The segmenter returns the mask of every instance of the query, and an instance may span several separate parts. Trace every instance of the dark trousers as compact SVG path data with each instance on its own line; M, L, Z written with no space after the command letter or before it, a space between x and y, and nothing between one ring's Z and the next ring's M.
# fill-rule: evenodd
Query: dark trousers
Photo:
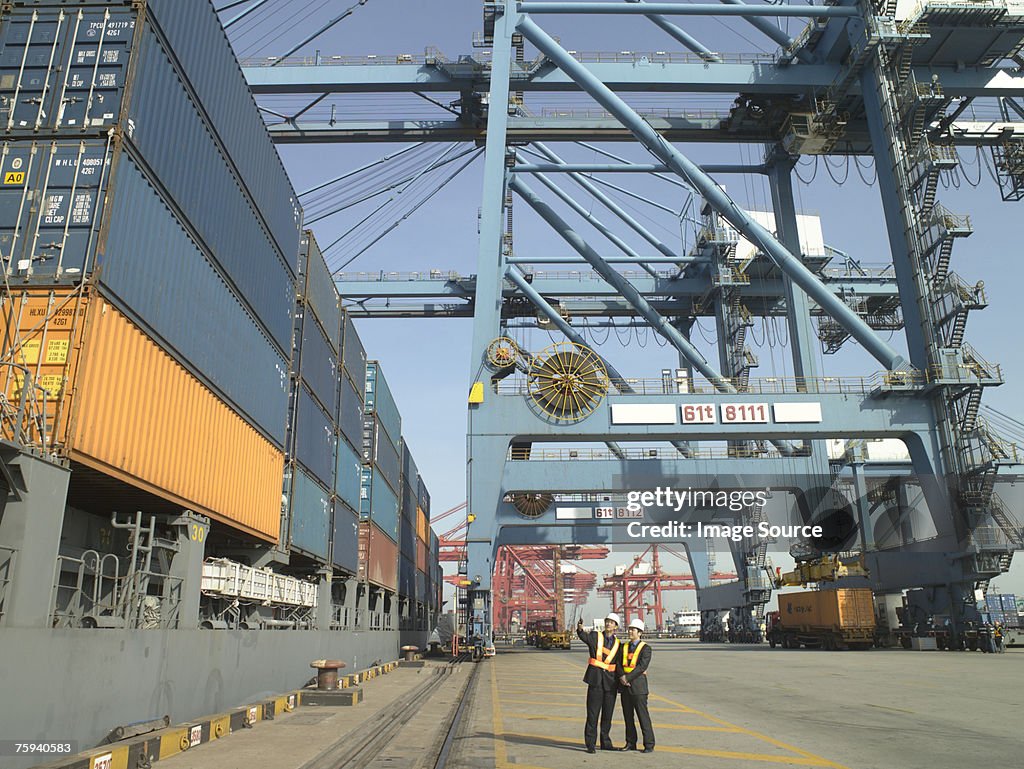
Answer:
M636 746L638 737L634 714L639 721L644 747L653 748L655 744L654 734L648 707L648 695L634 695L627 692L622 692L621 699L625 725L625 738L627 746Z
M587 747L597 747L597 735L598 720L600 716L600 743L602 747L611 745L610 731L615 705L616 693L614 689L604 689L598 686L591 685L587 688L586 711L586 723L584 731L584 740Z

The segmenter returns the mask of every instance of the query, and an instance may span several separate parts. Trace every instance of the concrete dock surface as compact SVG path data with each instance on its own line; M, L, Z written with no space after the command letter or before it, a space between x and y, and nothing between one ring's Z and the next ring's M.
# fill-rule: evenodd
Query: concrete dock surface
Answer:
M463 717L454 730L444 769L556 769L632 765L655 769L752 769L774 765L852 769L949 769L1024 765L1019 716L1024 700L1024 649L1011 649L1000 655L963 652L773 650L768 647L702 643L686 640L655 640L649 677L656 748L653 754L600 751L587 755L583 743L586 651L577 643L571 651L500 648L497 656L477 664ZM430 666L422 671L402 670L364 683L365 702L346 708L303 707L272 722L168 759L168 769L252 769L258 767L310 769L324 765L330 749L380 726L382 712L430 674ZM446 685L431 695L385 748L364 766L433 769L474 663L462 663ZM616 747L625 744L621 708L617 706L611 736Z

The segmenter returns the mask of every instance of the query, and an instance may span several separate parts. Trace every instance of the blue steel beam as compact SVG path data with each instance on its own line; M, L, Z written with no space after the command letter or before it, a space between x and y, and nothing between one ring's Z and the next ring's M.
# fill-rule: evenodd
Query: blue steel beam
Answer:
M758 16L746 16L745 20L782 47L785 51L791 51L795 41L789 35L766 19ZM794 52L799 60L806 63L813 61L813 56L810 52L801 49ZM720 2L748 8L757 6L748 6L741 0L720 0Z
M764 5L729 5L725 6L709 3L645 3L641 5L595 2L519 2L516 9L522 14L555 14L668 15L705 16L821 18L861 16L861 10L856 6Z
M644 261L639 261L640 254L596 217L584 206L543 174L538 173L533 176L561 200L611 242L641 268L657 279L657 273ZM522 159L521 155L516 151L515 158Z
M662 255L678 259L680 255L671 249L627 211L598 189L590 179L578 173L571 173L568 177L578 184L595 200L624 222L635 232ZM534 147L552 163L561 163L561 159L546 146L540 142L535 142ZM689 260L680 258L677 263L681 266Z
M715 62L720 61L720 57L687 32L660 15L651 14L647 16L650 21L660 28L685 47L701 56L706 61ZM643 3L645 0L625 0L628 2Z
M454 279L411 279L377 280L370 278L363 280L340 280L335 283L342 298L424 298L441 297L473 299L475 294L476 277L471 275ZM580 297L595 296L618 297L618 291L597 275L587 270L575 276L549 277L542 271L532 271L532 285L539 293L549 296ZM711 287L710 279L703 277L691 277L675 278L665 275L655 279L645 275L631 276L630 281L641 295L653 297L658 296L695 299L704 296ZM894 278L882 279L871 277L845 277L826 280L826 285L837 295L855 294L866 299L892 299L900 297ZM736 287L744 298L783 299L786 293L780 278L767 278ZM506 295L517 294L513 289L507 288ZM518 259L508 262L518 263Z
M584 174L607 173L666 173L672 170L664 164L647 164L625 163L606 164L586 163L522 163L514 166L512 170L517 173L575 173ZM765 165L721 164L701 164L700 169L708 173L765 174Z
M931 404L914 393L905 396L895 392L874 395L861 392L812 392L817 383L810 383L811 392L782 394L719 392L647 395L643 396L609 395L584 422L570 424L549 422L539 418L525 395L487 393L486 399L492 412L492 424L503 426L502 435L514 430L509 439L534 443L553 442L602 442L606 440L642 443L677 440L698 441L780 440L798 437L817 440L833 438L898 438L910 444L919 442L921 435L930 435L933 423ZM822 422L811 423L630 425L614 425L611 420L611 405L634 403L667 403L679 407L696 403L713 405L717 414L723 404L820 403Z
M669 257L678 257L674 250L669 247L622 207L594 185L590 180L578 173L571 173L570 178L595 199L612 212L622 221L647 242L663 255ZM542 143L536 141L533 146L551 162L557 164L562 162L561 158ZM685 262L679 261L680 267Z
M710 365L701 353L672 326L669 322L650 306L646 299L624 278L616 272L547 204L542 200L519 178L515 176L509 186L545 221L561 236L611 285L650 323L652 329L672 344L700 373L717 387L727 392L733 392L736 388Z
M280 144L401 142L406 141L431 142L478 142L484 138L484 128L454 120L396 119L390 120L365 121L289 122L269 125L268 130L273 140ZM514 143L541 140L560 141L635 141L632 135L616 120L610 118L514 117L508 120L507 135ZM660 133L671 139L707 142L753 142L774 141L778 138L764 126L734 129L724 126L727 117L724 113L719 117L696 117L683 115L676 117L646 116L646 120Z
M844 67L831 63L786 67L769 61L750 63L684 63L648 60L651 66L639 67L635 61L619 63L597 62L587 64L588 69L612 90L629 92L750 94L755 95L808 96L842 78ZM381 64L358 65L246 66L244 73L252 91L257 94L441 92L487 91L486 70L467 69L464 76L453 76L433 65ZM938 76L945 95L952 97L976 97L1021 96L1024 92L1024 72L1009 68L922 66L913 67L914 76L920 82L930 82L933 74ZM557 68L544 67L515 80L515 89L529 92L578 91L576 84ZM860 94L859 84L854 84L848 95Z
M624 102L573 58L529 18L524 18L516 28L532 43L548 56L606 109L625 124L642 144L660 159L670 166L710 203L712 207L749 240L757 245L801 288L838 322L874 357L888 369L897 370L908 366L907 361L844 302L829 292L800 260L792 254L765 228L754 220L727 195L724 190L686 157L667 142Z
M616 63L589 63L594 73L615 90L638 92L681 92L810 95L814 89L828 86L842 74L842 67L836 64L809 65L798 68L781 67L770 61L750 63L662 62L654 60L651 67L638 67L635 61ZM259 94L442 92L484 91L488 89L484 67L440 70L436 65L376 64L359 66L302 64L276 67L248 66L243 70L253 92ZM557 69L543 67L535 71L516 77L514 81L516 90L546 92L574 92L579 90L574 83Z

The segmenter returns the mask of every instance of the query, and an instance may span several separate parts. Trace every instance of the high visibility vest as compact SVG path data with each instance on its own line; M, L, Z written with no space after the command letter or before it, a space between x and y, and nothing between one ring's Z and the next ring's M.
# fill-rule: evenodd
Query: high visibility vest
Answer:
M596 656L589 659L588 664L613 673L616 669L616 664L614 661L620 645L619 639L615 638L613 646L606 654L604 647L604 634L598 631L598 641L597 645Z
M623 657L622 664L624 673L630 673L635 669L639 656L640 652L646 645L644 641L640 641L637 645L631 657L630 657L628 644L623 645Z

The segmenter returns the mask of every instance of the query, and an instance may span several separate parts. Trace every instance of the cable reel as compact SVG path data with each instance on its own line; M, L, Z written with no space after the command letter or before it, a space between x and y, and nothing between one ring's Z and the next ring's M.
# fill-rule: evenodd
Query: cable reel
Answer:
M575 343L563 342L548 347L531 360L528 376L528 392L534 403L550 418L563 422L578 422L590 415L597 407L607 393L609 386L608 373L602 360L593 350Z
M544 514L550 507L553 502L553 495L544 493L519 492L515 492L510 495L512 503L518 512L525 518L534 519L538 518Z
M486 359L488 366L498 371L504 371L514 367L523 360L528 360L529 356L514 340L508 337L498 337L491 342L486 349Z

